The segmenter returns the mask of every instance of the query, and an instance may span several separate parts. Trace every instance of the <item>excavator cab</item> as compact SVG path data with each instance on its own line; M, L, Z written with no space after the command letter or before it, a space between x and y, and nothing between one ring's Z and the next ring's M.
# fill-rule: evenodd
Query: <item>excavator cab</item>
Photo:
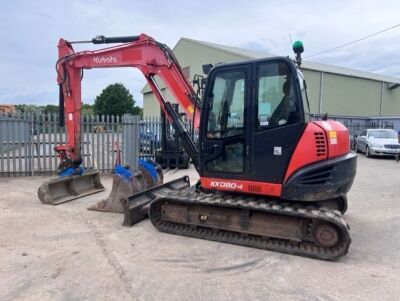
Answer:
M234 180L242 180L275 183L282 183L286 169L297 142L305 129L307 113L302 99L300 85L295 65L287 58L273 58L240 63L225 64L216 66L209 74L203 105L200 135L201 161L200 174L204 179L227 178Z

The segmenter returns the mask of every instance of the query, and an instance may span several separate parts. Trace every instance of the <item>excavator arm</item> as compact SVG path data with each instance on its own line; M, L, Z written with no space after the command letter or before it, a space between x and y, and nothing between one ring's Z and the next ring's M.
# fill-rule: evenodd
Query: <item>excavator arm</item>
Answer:
M118 37L109 37L99 36L89 41L70 42L63 39L59 39L58 50L59 58L56 65L57 73L57 80L60 87L60 109L64 109L60 114L60 121L65 123L67 131L67 144L57 145L55 149L61 159L59 171L72 167L77 168L81 163L80 135L81 95L81 82L84 69L120 67L133 67L138 69L143 73L161 108L175 129L176 135L180 138L185 149L196 166L198 165L198 150L195 144L178 115L167 100L158 86L154 77L158 76L165 84L175 99L181 106L189 119L193 121L194 127L198 128L200 120L201 103L193 88L183 73L176 58L169 47L144 34L138 36ZM90 43L97 44L124 43L119 45L97 50L75 52L71 44L75 43Z

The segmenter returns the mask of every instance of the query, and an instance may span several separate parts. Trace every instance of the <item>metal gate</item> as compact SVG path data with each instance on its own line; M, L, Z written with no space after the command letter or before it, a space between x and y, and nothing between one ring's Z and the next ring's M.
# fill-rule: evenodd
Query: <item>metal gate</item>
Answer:
M367 117L347 116L329 115L328 119L336 120L344 124L349 130L350 142L351 147L354 148L355 142L355 138L362 133L365 129L372 128L383 128L394 129L396 132L400 130L400 117ZM313 120L323 120L323 115L319 114L315 114L311 116Z
M55 145L65 143L66 137L64 128L58 126L58 114L25 114L21 116L10 116L0 115L0 176L6 177L21 176L46 175L56 174L59 161L54 150ZM135 169L139 155L138 151L140 142L139 127L140 118L136 116L126 115L122 117L116 116L102 116L82 114L81 127L82 152L83 166L96 169L102 172L109 172L113 171L117 157L120 157L122 163L130 164ZM145 156L151 156L148 152Z
M32 137L31 133L33 128L31 116L26 115L22 118L0 115L0 176L12 176L21 175L26 176L31 175L33 162L32 159Z

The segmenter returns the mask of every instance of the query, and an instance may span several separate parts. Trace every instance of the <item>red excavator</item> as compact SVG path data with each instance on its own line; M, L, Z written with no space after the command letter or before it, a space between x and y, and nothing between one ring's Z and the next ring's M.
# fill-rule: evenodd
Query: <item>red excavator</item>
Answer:
M341 217L347 208L346 194L352 185L356 172L356 155L350 151L348 129L340 123L332 120L311 121L305 83L301 70L301 54L304 50L302 42L297 42L292 46L297 58L293 61L286 57L276 57L217 65L209 71L203 97L199 99L170 48L147 35L143 34L137 36L115 37L98 36L92 40L74 42L60 39L57 67L61 104L65 118L68 135L67 144L55 147L61 159L60 170L79 170L81 162L80 143L81 82L83 69L118 67L135 67L143 73L159 104L172 125L200 176L200 181L190 188L188 177L159 185L126 198L122 202L125 212L124 225L131 225L148 216L155 227L163 232L242 245L327 260L333 260L347 253L351 242L348 223ZM196 144L171 103L167 101L155 79L161 79L199 132L199 140ZM119 43L119 45L98 50L74 52L72 44L79 42L102 44Z

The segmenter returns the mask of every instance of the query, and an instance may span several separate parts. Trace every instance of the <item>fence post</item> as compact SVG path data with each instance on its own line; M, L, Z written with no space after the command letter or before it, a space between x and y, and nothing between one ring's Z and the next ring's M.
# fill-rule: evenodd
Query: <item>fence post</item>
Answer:
M138 160L139 138L139 128L140 116L133 116L128 114L124 114L122 118L123 131L122 136L123 152L124 164L128 164L135 171L138 167Z

